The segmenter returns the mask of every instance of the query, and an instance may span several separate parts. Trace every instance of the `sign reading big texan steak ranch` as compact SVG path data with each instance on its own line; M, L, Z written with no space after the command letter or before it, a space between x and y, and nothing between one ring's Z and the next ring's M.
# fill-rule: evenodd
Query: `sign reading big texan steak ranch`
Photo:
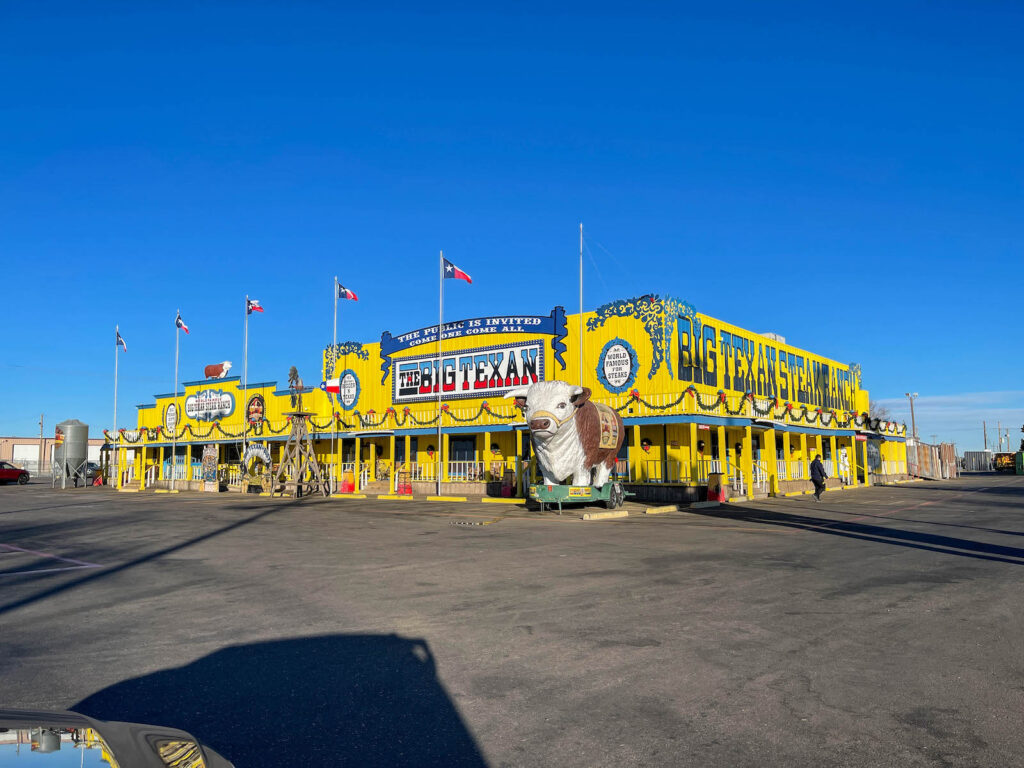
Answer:
M397 403L428 401L437 398L439 377L443 385L443 396L446 400L500 396L513 387L527 385L544 380L544 356L543 341L526 342L443 353L440 378L437 374L438 362L436 355L405 358L395 361L393 401Z
M189 396L185 400L185 415L189 418L201 421L215 421L230 415L234 409L234 398L232 394L219 390L206 389Z

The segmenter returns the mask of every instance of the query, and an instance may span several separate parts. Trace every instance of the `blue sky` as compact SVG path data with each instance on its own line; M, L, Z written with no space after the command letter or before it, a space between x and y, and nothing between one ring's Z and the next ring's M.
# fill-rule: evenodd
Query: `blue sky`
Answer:
M436 316L437 249L475 277L447 292L447 318L510 312L547 313L555 303L576 309L577 222L588 232L586 306L651 290L681 296L706 313L756 331L777 330L793 344L863 367L865 387L902 417L905 391L919 391L918 430L980 448L982 418L1024 423L1023 364L1015 339L1021 279L1023 5L1015 4L660 4L512 5L494 11L463 3L420 12L392 4L354 10L337 3L244 3L108 4L9 3L0 8L0 245L4 347L0 362L0 434L32 434L67 417L106 427L112 420L113 325L118 322L131 350L121 360L119 420L173 385L173 317L178 307L193 331L182 343L181 380L197 379L205 363L242 359L242 300L247 292L267 307L250 327L250 379L284 381L290 364L314 379L331 330L331 279L336 273L361 299L341 304L340 337L366 341L429 324Z

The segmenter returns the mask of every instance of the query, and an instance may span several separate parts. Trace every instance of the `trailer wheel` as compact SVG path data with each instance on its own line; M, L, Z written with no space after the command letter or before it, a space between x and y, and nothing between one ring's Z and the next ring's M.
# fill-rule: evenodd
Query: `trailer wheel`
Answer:
M619 508L623 506L624 500L624 493L622 487L619 483L614 483L611 492L611 498L613 502L613 508Z

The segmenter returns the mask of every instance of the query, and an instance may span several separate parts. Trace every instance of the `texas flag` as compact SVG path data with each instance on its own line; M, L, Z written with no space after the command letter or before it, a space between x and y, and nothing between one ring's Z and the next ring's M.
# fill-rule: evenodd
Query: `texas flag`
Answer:
M189 332L189 328L184 322L181 317L180 312L178 312L175 322L176 327L182 329L188 336Z
M120 345L126 353L127 349L126 343L121 335L120 336L119 330L116 330L116 337L115 348Z
M460 269L451 262L445 258L443 261L443 277L446 279L460 279L464 280L468 283L472 284L472 279L468 274Z
M247 299L247 314L252 314L253 312L257 312L264 313L264 308L260 304L259 300L251 299Z
M340 393L340 378L333 378L325 381L321 383L320 387L324 392L337 394Z
M346 288L338 282L337 285L337 297L343 299L348 299L358 301L358 298L354 291Z

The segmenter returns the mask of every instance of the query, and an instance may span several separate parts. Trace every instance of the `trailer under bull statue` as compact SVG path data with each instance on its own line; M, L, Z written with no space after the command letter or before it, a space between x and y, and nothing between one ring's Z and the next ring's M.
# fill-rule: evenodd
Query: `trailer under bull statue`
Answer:
M559 484L534 484L529 487L529 500L543 512L547 506L557 505L560 515L563 503L602 504L607 509L614 509L622 506L626 498L635 494L623 490L622 484L616 481L607 482L600 488Z
M609 510L621 506L627 494L619 482L609 480L626 433L622 418L613 408L591 401L591 389L557 381L544 381L510 391L506 396L514 399L525 415L543 483L530 485L529 498L543 509L548 504L557 504L560 512L564 503L603 503Z

